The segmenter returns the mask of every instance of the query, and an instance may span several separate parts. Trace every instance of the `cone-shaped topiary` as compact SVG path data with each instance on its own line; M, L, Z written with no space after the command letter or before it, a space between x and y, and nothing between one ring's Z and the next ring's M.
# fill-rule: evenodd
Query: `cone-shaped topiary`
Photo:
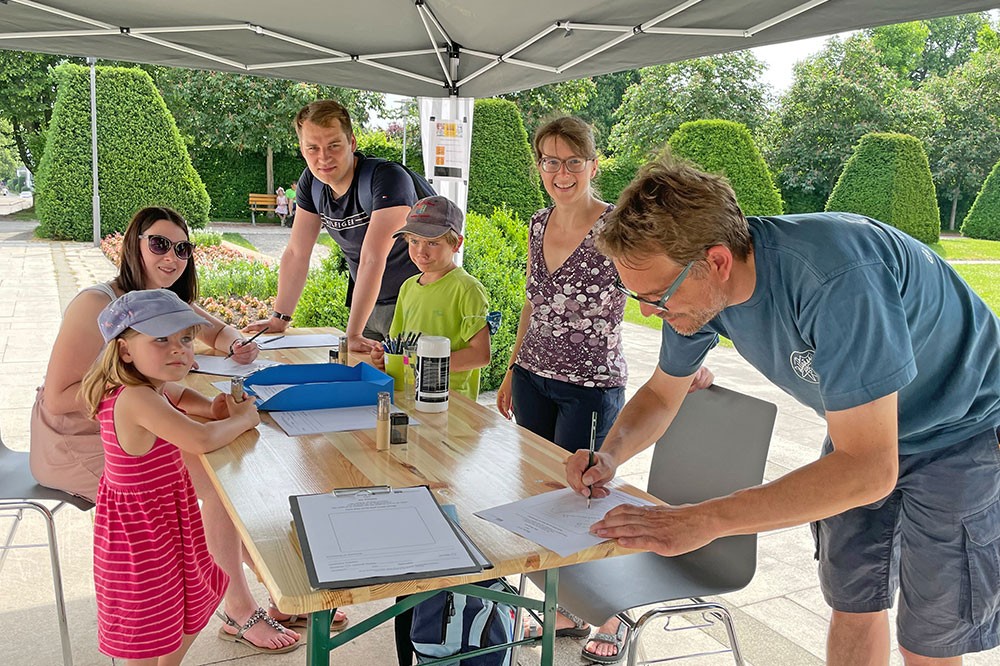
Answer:
M961 229L962 234L968 237L991 240L1000 241L1000 161L998 161L987 178L963 222Z
M746 126L737 122L725 120L699 120L682 123L666 144L673 155L689 160L705 171L726 176L736 194L737 202L745 215L780 215L783 211L783 202L764 159L754 143Z
M851 212L867 216L889 224L927 244L938 242L940 234L940 220L935 191L925 150L920 140L910 135L895 133L870 133L863 136L845 166L826 205L826 210Z
M491 217L494 209L506 205L520 220L528 220L533 213L543 205L539 179L533 164L534 158L521 117L515 104L509 100L493 99L482 99L475 101L469 173L468 211Z
M633 179L642 165L628 156L622 155L600 159L597 174L592 183L597 193L603 201L615 202L621 193Z
M138 68L98 67L96 71L98 166L102 236L123 230L136 210L151 205L169 206L179 211L192 226L201 227L208 221L209 198L202 180L194 169L173 118L148 74ZM36 189L36 204L40 224L38 233L46 237L84 241L92 239L92 189L89 70L79 65L65 64L55 69L58 88L45 151L40 164Z

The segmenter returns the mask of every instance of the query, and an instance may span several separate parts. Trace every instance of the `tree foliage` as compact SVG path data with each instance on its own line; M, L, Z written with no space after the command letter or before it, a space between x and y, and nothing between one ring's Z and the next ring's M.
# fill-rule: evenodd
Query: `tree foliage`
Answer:
M910 76L912 80L919 82L931 75L945 76L969 60L977 47L977 35L983 27L989 27L989 15L985 12L981 12L940 18L921 22L927 26L929 33L920 59Z
M938 242L940 233L940 218L927 158L921 143L916 137L895 133L871 133L862 137L839 179L826 206L827 211L852 212L874 218L891 225L928 244Z
M962 234L969 237L1000 241L1000 160L991 171L961 227Z
M669 140L668 146L673 154L688 159L705 171L726 176L735 193L738 204L745 215L764 216L781 214L783 206L781 198L765 162L746 127L736 122L723 120L699 120L682 124Z
M491 217L495 208L506 206L522 220L527 220L543 203L539 178L533 165L534 159L522 121L513 101L498 99L482 99L475 101L469 173L468 211Z
M923 87L943 115L943 124L929 137L928 150L932 173L940 198L945 205L943 224L953 229L955 224L971 203L993 165L1000 157L1000 89L1000 52L985 51L974 55L970 60L943 77L932 76L926 80Z
M145 206L164 205L177 209L194 227L203 226L208 220L209 200L205 187L193 166L172 117L148 74L138 69L98 67L96 76L99 190L101 198L101 236L122 231L135 211ZM52 116L47 146L38 171L35 202L40 222L38 234L59 239L88 240L92 237L92 188L89 69L77 65L63 64L56 69L58 93Z
M514 102L520 112L528 137L532 137L536 129L549 118L557 116L578 114L594 96L597 90L596 86L590 78L586 78L545 85L522 91L500 95L499 98Z
M597 148L600 153L607 154L612 128L615 123L615 114L622 102L626 90L631 85L639 82L640 78L638 69L602 75L593 78L596 89L594 94L584 107L576 113L593 126Z
M820 52L796 65L793 85L782 98L772 129L768 161L777 172L780 186L788 212L808 212L821 209L833 188L835 180L859 138L870 132L903 132L925 139L940 122L940 115L921 91L911 89L907 81L882 64L882 57L868 37L859 34L844 40L832 37Z
M764 123L769 102L769 87L761 80L766 66L750 50L730 53L639 69L639 82L628 87L616 115L616 122L611 133L609 149L614 155L642 159L652 151L657 151L683 122L707 118L732 120L747 126L754 134Z
M357 128L362 129L367 122L369 109L382 109L382 94L298 82L222 72L200 71L175 68L160 68L155 75L156 82L183 135L195 145L210 147L225 147L240 151L261 151L270 148L276 152L297 150L297 140L293 125L295 115L302 106L317 99L335 98L347 107Z

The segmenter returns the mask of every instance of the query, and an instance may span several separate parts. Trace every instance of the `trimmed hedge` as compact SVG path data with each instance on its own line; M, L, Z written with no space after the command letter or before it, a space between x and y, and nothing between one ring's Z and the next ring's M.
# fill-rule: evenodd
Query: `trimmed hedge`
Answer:
M101 199L101 236L124 230L135 211L150 205L168 206L179 211L194 228L207 224L210 201L205 186L194 168L173 119L149 75L140 69L113 67L97 67L96 74L99 191ZM85 241L92 239L92 189L89 69L78 65L65 64L54 69L58 88L47 140L47 146L39 167L35 199L39 220L38 234L44 237Z
M1000 161L998 161L987 178L961 226L961 233L967 237L1000 241Z
M320 268L310 270L302 295L293 314L293 325L299 327L335 327L346 331L349 311L345 303L348 284L348 275L346 271L338 270L338 256L332 252L321 263Z
M733 188L739 205L745 215L752 216L781 215L783 210L782 199L765 162L745 125L737 122L725 120L699 120L682 123L666 144L673 154L691 161L705 171L725 176Z
M927 156L919 139L910 135L895 133L869 133L862 137L847 162L827 202L825 210L851 212L871 217L891 225L927 244L938 242L940 235L940 216Z
M489 217L495 208L506 206L520 219L528 220L534 212L543 206L542 192L532 153L521 117L515 104L509 100L495 99L480 99L475 102L472 133L467 210Z
M591 182L598 196L605 201L616 202L621 193L628 185L635 176L641 166L640 163L625 156L616 156L608 158L600 158L596 178Z
M463 267L482 283L488 295L490 311L501 311L502 318L499 330L491 339L491 364L481 372L481 389L485 391L498 389L506 372L511 350L515 342L518 323L525 300L525 281L527 250L527 225L515 217L509 209L498 208L490 218L471 212L466 217L466 241Z

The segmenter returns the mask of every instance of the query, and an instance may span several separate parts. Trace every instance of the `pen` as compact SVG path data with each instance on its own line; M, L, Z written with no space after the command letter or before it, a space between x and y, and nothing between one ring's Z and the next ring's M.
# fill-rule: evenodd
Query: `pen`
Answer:
M591 426L589 446L588 469L590 469L594 464L594 459L598 413L596 411L592 413L592 422ZM593 491L593 485L589 485L588 488L590 492L587 499L587 507L590 509Z
M248 340L247 340L240 345L244 346L254 341L258 337L267 331L269 327L267 325ZM233 356L235 352L235 342L230 351L225 358L229 358Z
M284 335L280 335L260 343L258 343L258 346L261 346L269 344L277 341L285 337Z

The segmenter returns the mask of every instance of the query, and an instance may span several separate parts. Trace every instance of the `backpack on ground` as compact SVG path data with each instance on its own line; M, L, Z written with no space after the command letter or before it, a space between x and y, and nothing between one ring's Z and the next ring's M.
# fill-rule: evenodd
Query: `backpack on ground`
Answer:
M511 605L445 590L414 606L410 638L420 663L433 659L460 655L480 648L507 643L513 640L515 609ZM450 666L510 666L510 648L472 658L455 660ZM475 583L492 590L507 591L506 585L500 579Z
M372 211L373 199L372 184L375 173L379 168L388 163L395 164L405 170L413 183L416 194L417 200L438 194L433 187L425 177L415 172L405 165L394 161L381 158L367 156L361 163L358 174L358 201L364 211L370 214Z

